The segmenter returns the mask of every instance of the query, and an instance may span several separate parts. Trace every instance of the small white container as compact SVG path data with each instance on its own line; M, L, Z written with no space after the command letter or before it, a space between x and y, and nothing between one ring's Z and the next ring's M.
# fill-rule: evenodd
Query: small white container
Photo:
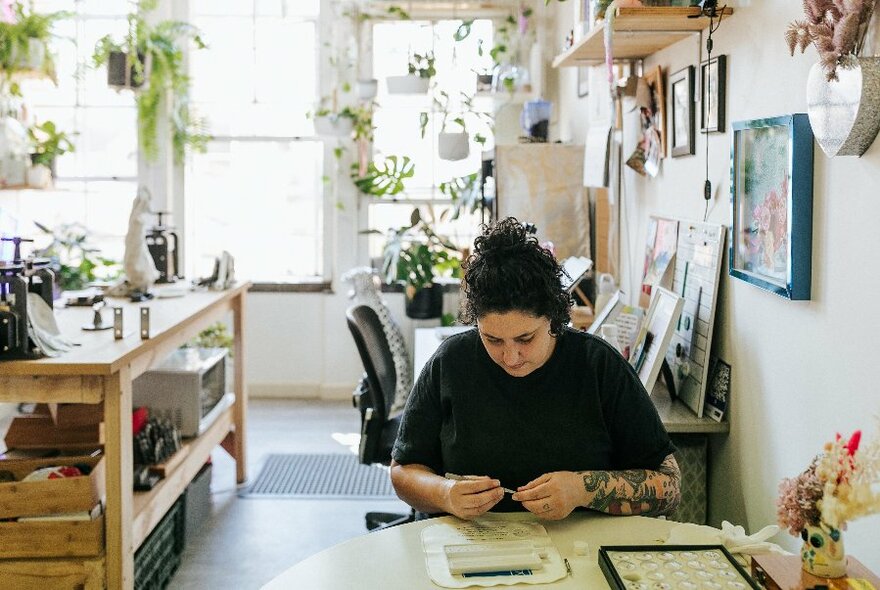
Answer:
M423 94L428 91L430 84L430 78L424 78L414 75L405 75L401 76L389 76L386 81L389 94Z
M353 131L353 122L349 117L329 116L316 116L314 119L315 133L320 136L335 137L349 137Z
M358 80L356 85L358 97L361 100L371 100L376 96L378 88L378 80L374 79L366 79L362 80Z
M38 164L28 168L27 173L27 185L30 187L40 189L45 189L51 187L52 183L52 176L50 168L42 164Z

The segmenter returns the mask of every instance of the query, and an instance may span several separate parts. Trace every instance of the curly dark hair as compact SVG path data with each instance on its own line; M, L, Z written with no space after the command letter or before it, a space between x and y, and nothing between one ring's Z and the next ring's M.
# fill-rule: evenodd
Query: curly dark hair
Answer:
M509 217L489 226L483 226L483 233L475 240L473 253L468 258L463 282L464 296L460 317L463 323L471 325L486 314L519 311L539 317L547 317L550 321L550 334L557 337L570 320L570 296L562 286L561 279L565 271L549 251L539 245L537 238L529 233L524 225L515 218Z

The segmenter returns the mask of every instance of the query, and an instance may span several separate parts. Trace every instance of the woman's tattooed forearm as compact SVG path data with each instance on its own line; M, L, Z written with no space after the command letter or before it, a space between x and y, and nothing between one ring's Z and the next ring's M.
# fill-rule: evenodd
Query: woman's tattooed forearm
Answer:
M673 456L669 455L656 470L645 470L635 469L616 471L590 471L582 472L584 489L592 499L588 507L611 514L622 515L656 515L668 513L676 508L680 500L680 471Z

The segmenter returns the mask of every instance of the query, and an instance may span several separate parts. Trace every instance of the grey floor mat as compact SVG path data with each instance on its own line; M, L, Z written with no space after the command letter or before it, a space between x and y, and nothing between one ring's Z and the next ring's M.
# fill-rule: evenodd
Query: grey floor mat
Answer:
M349 454L274 454L268 456L262 469L254 482L238 495L250 498L271 497L344 499L370 497L379 498L396 498L387 470L377 466L360 465L356 456Z

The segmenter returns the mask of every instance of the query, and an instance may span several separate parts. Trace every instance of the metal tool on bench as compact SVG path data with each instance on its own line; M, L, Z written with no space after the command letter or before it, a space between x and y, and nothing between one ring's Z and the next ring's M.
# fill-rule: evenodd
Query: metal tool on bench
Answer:
M151 256L160 275L156 283L172 283L184 276L180 274L179 261L179 238L177 233L173 231L174 227L163 225L163 215L170 215L171 212L162 211L154 213L158 216L158 222L156 226L152 227L146 237L148 249Z
M114 328L113 324L105 322L101 313L101 310L106 306L106 302L102 299L91 306L94 313L93 319L91 324L84 324L81 329L88 331L99 331Z
M34 241L16 236L11 238L0 238L4 241L14 242L15 248L12 261L0 261L0 359L35 358L41 356L38 348L28 335L28 293L37 294L52 309L54 274L48 267L50 260L43 258L22 259L20 247L22 242Z

